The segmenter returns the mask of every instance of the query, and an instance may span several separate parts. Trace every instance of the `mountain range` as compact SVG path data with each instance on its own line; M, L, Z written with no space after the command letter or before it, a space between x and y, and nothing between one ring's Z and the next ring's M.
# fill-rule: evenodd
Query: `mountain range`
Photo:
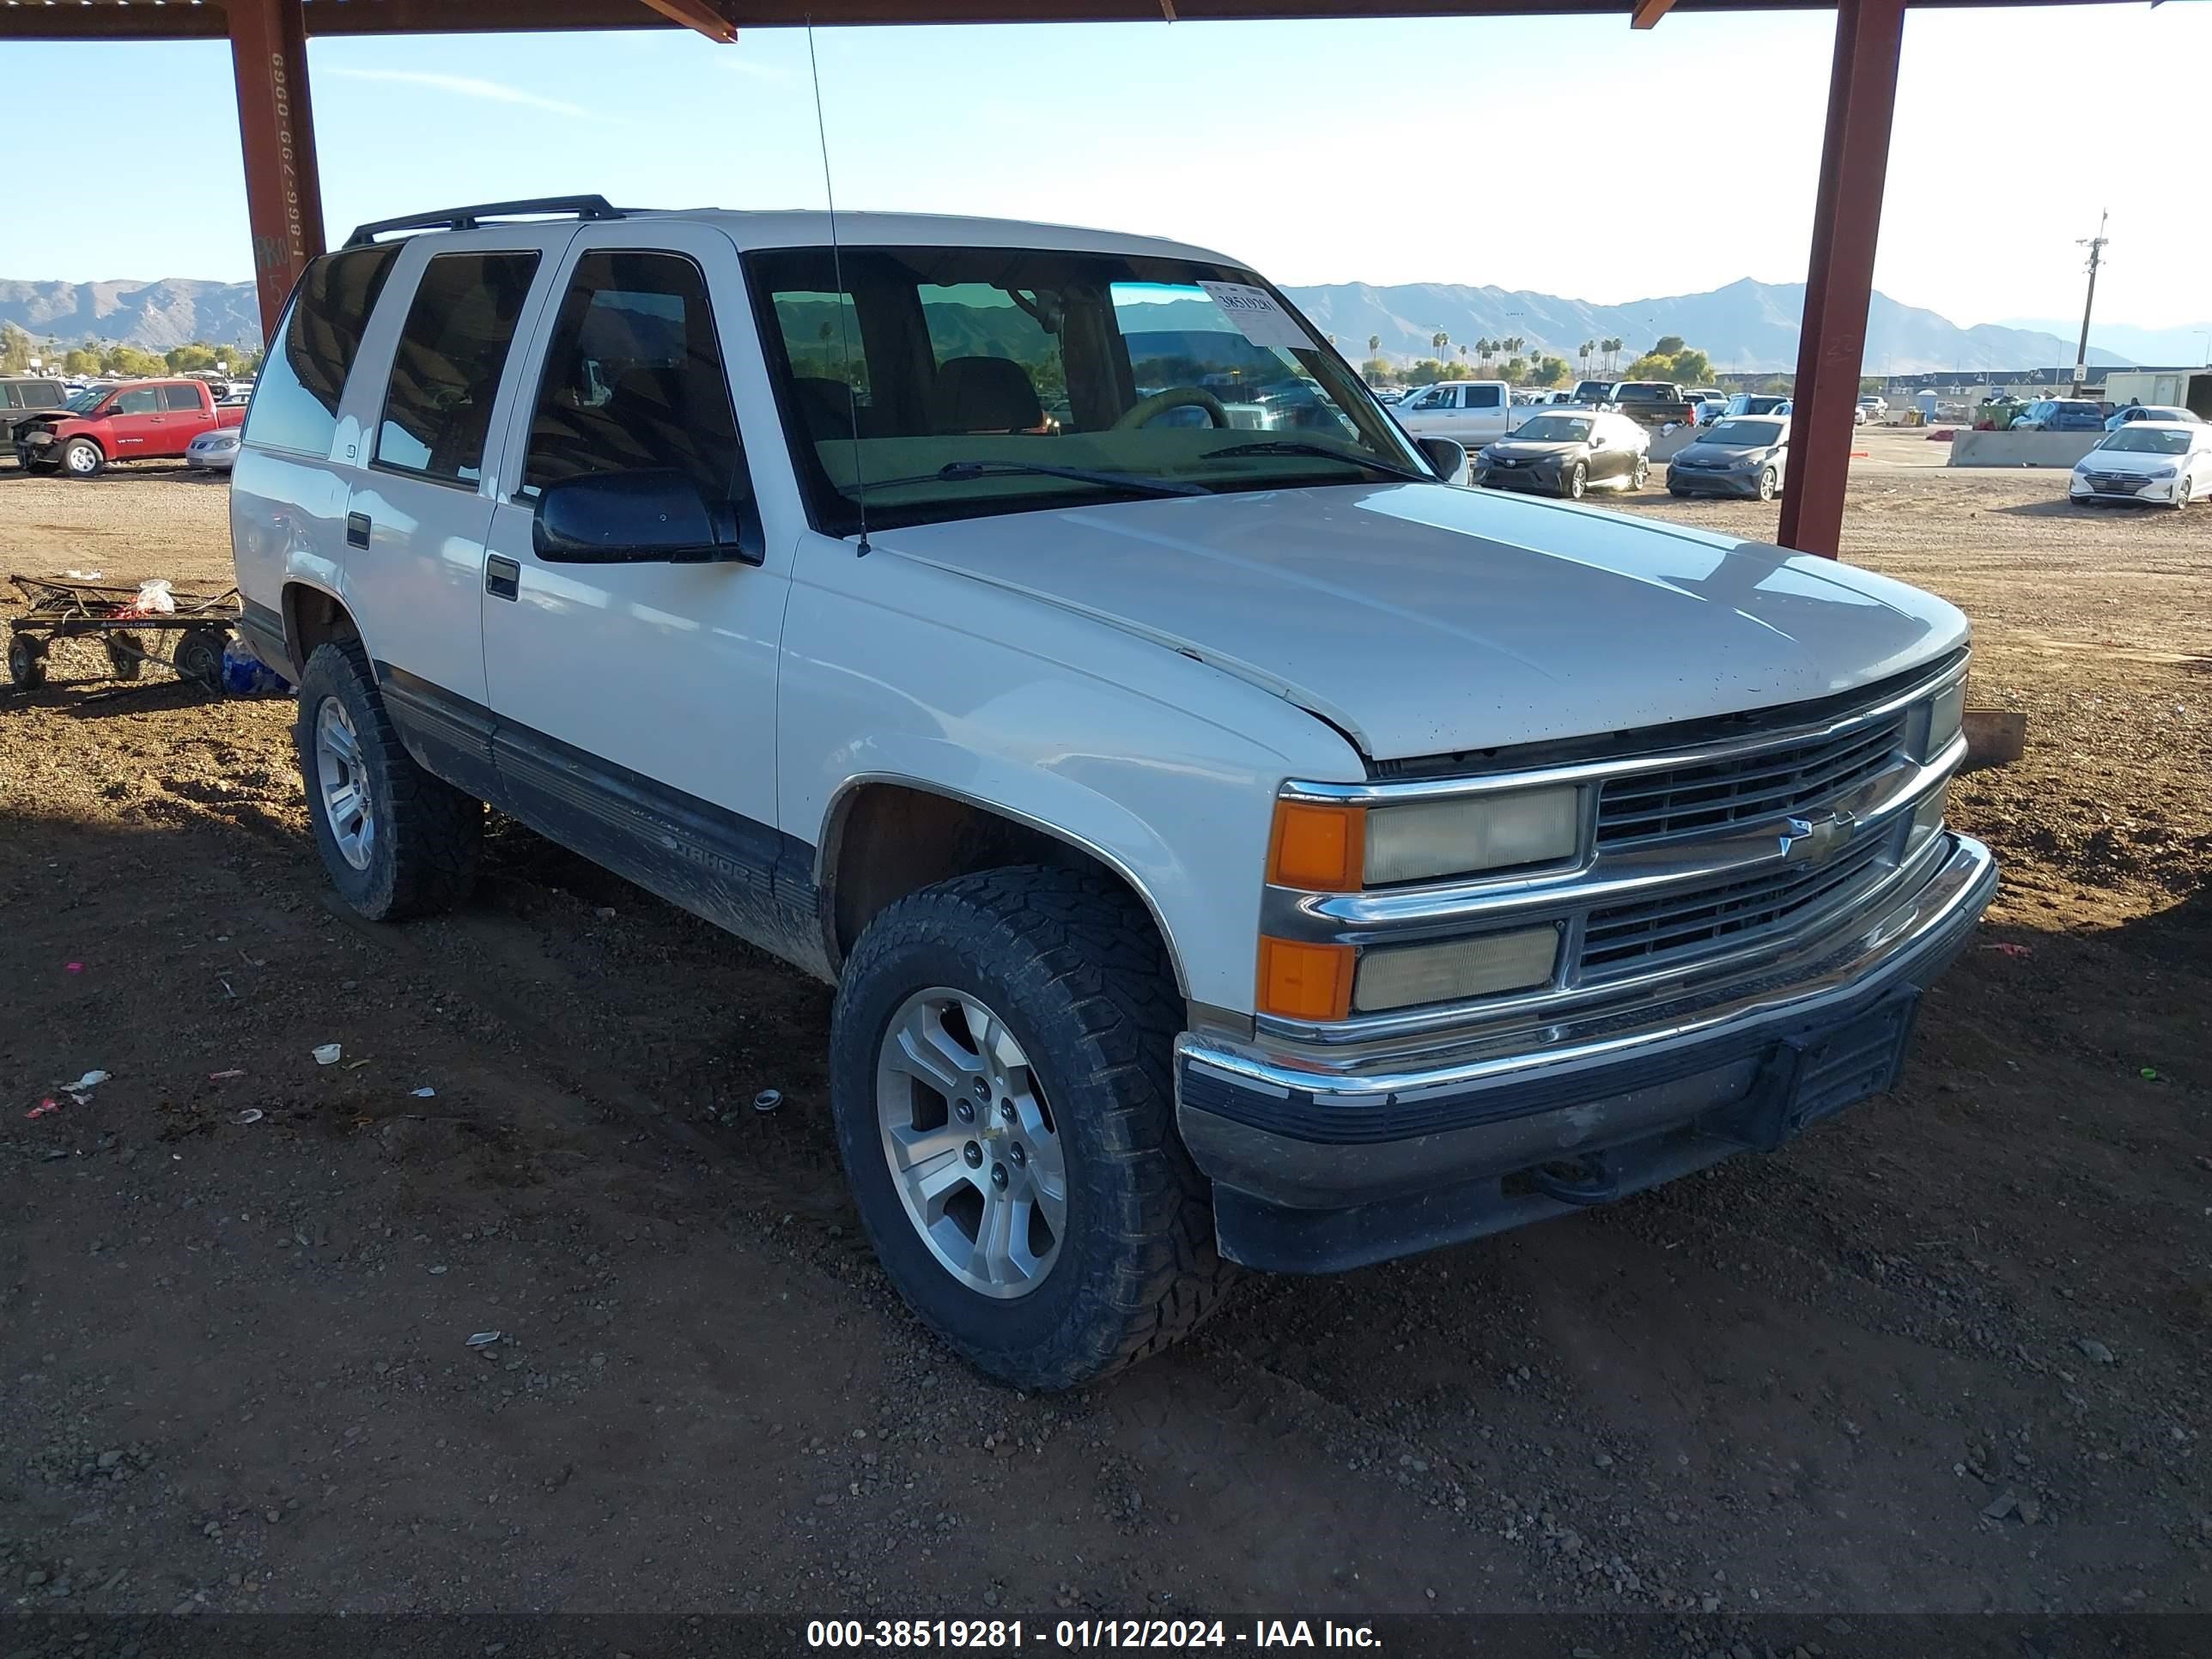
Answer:
M1401 361L1432 355L1431 337L1441 329L1455 343L1515 335L1577 366L1581 342L1619 336L1628 343L1624 362L1665 335L1676 335L1706 351L1717 371L1790 372L1796 365L1803 284L1768 284L1744 279L1715 290L1605 306L1524 290L1437 283L1382 286L1354 283L1285 289L1292 301L1352 358L1364 359L1370 337L1380 336L1383 356ZM215 344L258 343L258 313L252 283L170 278L83 283L0 280L0 321L72 346L89 338L160 350L196 340ZM2073 340L2047 330L1987 324L1962 328L1932 311L1905 306L1877 292L1871 307L1864 364L1870 374L1953 369L2018 370L2071 362ZM2191 356L2092 347L2090 362L2101 366L2195 361ZM2173 331L2099 331L2116 346L2159 342Z

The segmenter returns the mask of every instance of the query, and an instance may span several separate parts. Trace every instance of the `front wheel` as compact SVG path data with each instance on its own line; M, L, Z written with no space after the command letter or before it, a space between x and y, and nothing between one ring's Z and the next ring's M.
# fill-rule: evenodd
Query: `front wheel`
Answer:
M70 477L88 479L96 476L103 470L106 458L98 445L88 439L74 438L64 447L60 459L61 467Z
M401 744L383 704L358 640L319 645L307 663L298 690L295 736L314 839L334 885L349 907L369 920L392 920L446 909L465 896L474 882L483 836L483 805L418 766Z
M1641 491L1647 484L1650 475L1650 464L1647 457L1639 456L1636 461L1629 486L1632 491Z
M845 968L832 1020L831 1090L836 1137L861 1221L892 1284L924 1322L980 1370L1016 1387L1039 1390L1078 1386L1172 1345L1216 1306L1234 1271L1216 1255L1207 1189L1175 1130L1171 1047L1183 1012L1157 930L1134 898L1103 875L1024 866L960 878L915 892L885 908L866 929Z
M1779 481L1774 468L1769 467L1762 469L1758 482L1757 489L1758 499L1763 502L1771 502L1775 500L1778 492Z
M1588 469L1584 463L1578 461L1572 465L1565 482L1564 493L1568 499L1577 501L1583 499L1586 492L1588 482Z

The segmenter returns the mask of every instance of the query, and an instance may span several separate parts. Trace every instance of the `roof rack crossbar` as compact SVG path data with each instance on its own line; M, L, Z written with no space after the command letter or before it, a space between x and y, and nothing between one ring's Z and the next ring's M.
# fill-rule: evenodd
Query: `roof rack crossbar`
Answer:
M374 244L380 235L403 231L434 229L465 230L477 228L487 219L569 216L586 221L620 219L626 215L600 195L577 195L506 201L402 216L360 225L352 232L344 246L349 248Z

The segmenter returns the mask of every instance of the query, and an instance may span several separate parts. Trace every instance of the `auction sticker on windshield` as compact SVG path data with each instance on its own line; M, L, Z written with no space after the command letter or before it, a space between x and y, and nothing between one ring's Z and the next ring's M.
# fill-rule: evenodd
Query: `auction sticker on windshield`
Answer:
M1315 343L1309 333L1263 289L1251 285L1203 281L1200 284L1249 343L1260 347L1299 349L1313 349Z

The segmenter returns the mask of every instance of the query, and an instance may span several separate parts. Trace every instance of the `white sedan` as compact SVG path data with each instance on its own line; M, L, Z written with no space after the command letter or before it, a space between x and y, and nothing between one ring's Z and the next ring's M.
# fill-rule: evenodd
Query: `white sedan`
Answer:
M2109 433L2075 467L2069 484L2069 497L2073 501L2130 501L2185 507L2191 501L2212 495L2212 425L2197 422L2136 421Z
M236 462L240 447L240 429L234 427L210 430L193 439L187 448L185 458L188 467L195 471L230 471Z

